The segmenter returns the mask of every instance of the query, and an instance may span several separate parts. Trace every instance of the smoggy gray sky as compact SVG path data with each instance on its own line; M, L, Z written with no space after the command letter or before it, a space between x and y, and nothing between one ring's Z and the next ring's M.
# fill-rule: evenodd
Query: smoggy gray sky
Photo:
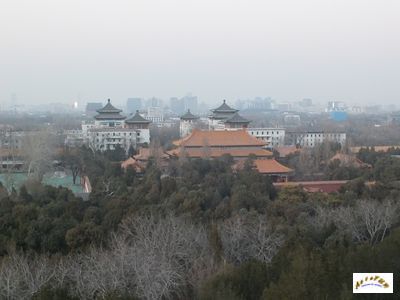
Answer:
M269 96L281 101L293 101L308 97L318 101L340 100L352 103L397 103L400 99L400 1L394 0L160 0L0 0L0 104L10 102L11 94L15 92L18 103L72 102L80 98L83 102L111 98L117 103L123 103L129 97L160 97L165 99L191 92L210 104L225 98L233 102L238 98Z

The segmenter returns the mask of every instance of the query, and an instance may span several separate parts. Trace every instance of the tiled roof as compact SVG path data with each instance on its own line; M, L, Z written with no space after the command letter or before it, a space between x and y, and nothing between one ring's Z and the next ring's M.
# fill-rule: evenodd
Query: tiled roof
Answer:
M176 141L173 143L177 146L194 147L202 147L206 146L213 147L223 146L225 147L232 146L230 147L251 146L259 146L261 147L266 145L266 142L257 139L249 134L245 130L225 131L209 131L193 130L191 134L184 138Z
M343 153L339 153L338 151L332 158L331 157L329 161L332 162L336 160L339 160L342 165L347 166L351 166L359 168L370 167L372 166L368 164L363 162L355 156Z
M275 150L279 153L280 157L285 157L289 155L289 154L293 154L298 153L302 150L301 149L296 147L297 146L282 146L278 147L275 147Z
M146 148L140 148L139 150L139 154L135 155L134 157L136 160L145 161L149 160L149 158L154 157L154 153L152 152L156 151L154 149ZM157 152L158 150L158 154L162 159L168 158L168 155L164 153L161 147L156 150Z
M209 119L220 120L226 120L232 117L235 113L235 111L231 111L233 112L212 112L214 113L208 116Z
M281 164L274 159L256 159L258 160L254 160L254 165L258 172L264 174L275 174L292 173L294 169L291 169Z
M190 112L190 108L185 114L180 117L180 119L185 120L192 120L199 119L199 117L194 115Z
M141 123L147 123L145 124L151 123L151 121L144 118L140 115L138 109L135 114L136 115L134 115L126 120L124 121L127 123L136 123L134 124Z
M96 111L99 113L94 117L97 120L122 120L127 118L119 113L122 112L122 110L116 108L111 104L110 99L108 99L108 103L102 108Z
M238 114L240 113L235 113L232 117L225 121L225 123L246 123L246 124L250 123L250 121L244 118L240 115Z
M358 153L361 149L365 149L370 148L368 149L373 149L377 152L387 152L392 149L400 149L400 145L393 145L391 146L364 146L354 147L350 147L350 149L352 153Z
M237 112L238 110L232 108L226 104L226 100L223 100L223 104L217 108L212 110L212 112Z
M178 156L184 155L191 158L203 158L208 157L213 158L220 157L224 155L228 154L235 158L247 158L248 156L253 154L258 157L271 157L273 154L269 151L261 148L257 149L234 149L224 148L226 149L210 148L205 147L203 148L180 148L172 150L166 153L171 156L175 156L180 157Z
M127 168L131 168L135 170L138 173L140 173L144 171L145 167L138 161L131 157L121 163L121 168L126 170Z
M118 113L100 113L94 117L97 120L122 120L126 118L125 116L121 115Z
M106 105L102 108L96 111L99 113L118 113L122 112L122 110L115 108L111 103L109 98L108 101Z

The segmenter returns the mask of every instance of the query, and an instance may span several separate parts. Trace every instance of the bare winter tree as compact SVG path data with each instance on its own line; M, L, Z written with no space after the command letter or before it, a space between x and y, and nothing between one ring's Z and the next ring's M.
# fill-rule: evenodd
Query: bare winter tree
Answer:
M319 230L323 228L327 227L332 224L334 220L335 210L329 207L317 206L315 209L315 215L314 215L309 219L310 223L315 229Z
M45 255L29 257L15 254L3 259L0 264L0 299L29 299L44 287L55 288L68 288L70 294L80 299L102 299L110 296L134 295L142 299L169 299L185 297L185 289L189 283L195 286L199 278L206 278L218 266L213 262L206 232L202 227L170 215L163 217L152 215L130 217L124 220L119 231L110 238L109 248L93 248L86 252L58 258L49 258ZM239 218L235 218L221 226L221 235L227 258L232 261L238 262L253 258L269 262L283 241L282 236L274 232L262 218L249 222Z
M55 286L62 286L69 282L73 289L71 293L81 299L88 299L103 298L112 293L121 295L125 293L138 296L142 299L164 299L173 298L182 292L181 288L199 274L197 268L204 266L206 257L210 257L207 237L204 229L187 222L182 219L170 216L162 217L148 216L132 217L125 219L118 234L112 235L109 249L94 248L86 253L79 254L59 261L55 267L57 271L51 284Z
M28 132L24 138L22 145L22 149L23 155L27 161L28 169L28 175L34 174L37 180L41 181L44 174L51 166L51 159L54 154L54 150L55 148L53 136L50 132L46 131L38 131L36 132Z
M100 248L92 248L88 253L75 256L73 260L70 260L70 268L69 275L70 279L74 284L75 289L73 292L76 296L82 299L104 298L108 294L112 292L133 292L133 288L129 288L128 283L133 281L132 275L124 271L128 262L126 261L111 250L108 250Z
M50 283L55 273L55 269L47 256L41 256L27 257L26 255L18 254L13 254L10 256L3 259L0 268L0 299L29 299L44 286Z
M356 242L367 242L371 245L382 241L392 226L399 220L400 214L400 208L398 204L389 200L382 202L374 200L361 200L356 203L354 207L340 207L336 209L322 208L317 209L315 218L313 219L316 225L321 227L332 222L337 228L339 233L347 234L349 236Z
M136 289L136 293L141 297L147 299L155 299L168 298L174 293L179 293L179 288L185 284L189 272L195 262L200 259L209 251L208 246L207 236L204 229L187 222L182 219L171 216L161 218L151 215L134 218L132 217L125 220L122 225L122 233L126 238L130 237L130 244L131 250L129 254L129 259L134 274Z
M61 153L60 158L65 166L66 167L71 171L71 174L73 178L73 184L76 184L76 180L79 174L81 174L83 166L83 163L79 153L76 149L65 148L63 152Z
M150 156L151 157L154 159L154 162L157 167L160 167L162 164L162 158L163 152L159 139L156 139L152 141L149 146Z
M280 234L273 230L263 217L253 218L247 219L241 216L237 216L224 222L220 227L221 237L225 258L234 263L240 263L252 259L256 259L266 263L270 262L273 257L282 245L284 241L283 235Z

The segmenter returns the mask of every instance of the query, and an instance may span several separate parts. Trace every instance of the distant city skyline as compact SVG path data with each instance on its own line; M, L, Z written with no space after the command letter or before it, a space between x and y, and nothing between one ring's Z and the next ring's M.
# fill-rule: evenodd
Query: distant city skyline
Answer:
M149 98L153 96L166 100L172 97L183 97L188 90L212 107L224 99L233 103L238 99L257 97L270 97L282 102L291 102L310 97L314 102L343 101L352 104L387 104L400 102L400 90L397 82L400 77L400 2L395 0L379 1L349 0L282 0L278 1L236 0L204 1L186 0L117 0L68 0L52 1L4 0L0 5L0 34L1 38L0 71L0 106L12 102L12 94L16 94L16 104L65 103L113 100L122 104L130 97Z

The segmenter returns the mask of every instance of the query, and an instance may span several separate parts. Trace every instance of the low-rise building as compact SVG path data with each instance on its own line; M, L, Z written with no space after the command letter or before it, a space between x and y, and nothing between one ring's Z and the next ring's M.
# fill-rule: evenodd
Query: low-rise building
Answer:
M138 109L135 114L131 117L125 120L125 128L127 128L132 130L137 133L136 134L136 144L141 145L145 144L149 144L150 140L150 133L149 126L151 122L151 121L146 119L140 115Z
M70 146L79 146L83 144L87 145L92 149L98 151L114 150L118 147L123 148L127 153L130 147L136 148L139 146L150 142L150 136L149 125L151 121L147 120L140 115L138 111L133 115L127 118L127 117L121 114L122 110L115 108L111 103L109 99L107 103L103 108L97 110L97 114L94 118L94 122L83 122L81 130L70 130L65 132L66 136L65 143Z
M72 147L79 147L85 144L86 140L84 134L84 132L82 129L75 129L71 130L66 130L64 131L65 139L65 144ZM86 130L85 130L86 133L88 131Z
M89 130L88 137L89 135L88 142L89 147L95 150L103 151L110 150L114 150L119 147L120 147L128 151L130 147L137 148L137 136L136 132L128 128L119 127L117 128L97 127Z
M225 121L225 129L228 130L239 130L247 128L250 121L241 116L237 111L231 118L230 118Z
M271 158L273 153L263 148L266 146L266 142L257 139L248 134L245 130L223 131L205 131L194 129L191 134L173 143L177 148L167 152L170 157L206 158L216 158L228 154L232 156L236 160L245 159L249 157L249 155L253 155L257 158Z
M256 159L252 161L253 165L252 168L261 174L270 176L274 182L287 182L289 178L294 172L294 170L283 165L274 159ZM246 163L242 160L237 162L236 162L232 169L235 171L242 170Z
M212 114L208 116L209 130L240 130L248 127L250 121L244 118L239 114L239 110L230 107L224 99L223 102L218 108L211 110Z
M332 156L329 160L330 163L337 161L338 161L339 165L345 167L364 168L369 168L373 167L369 164L365 163L359 159L358 159L356 155L337 152L333 157Z
M192 114L190 110L188 110L185 114L180 117L180 137L183 137L191 133L195 126L197 121L199 120L199 117L195 115Z
M248 128L247 131L249 134L263 141L267 142L267 146L272 147L272 148L279 147L284 145L285 135L285 129L281 128Z
M306 131L304 132L286 132L286 143L289 145L294 145L302 147L314 147L328 141L331 142L335 142L340 144L343 146L346 142L346 132L322 131Z
M145 113L144 118L150 121L155 124L162 124L164 121L164 109L161 107L156 107L150 106L152 107L148 107L147 110L146 115Z

